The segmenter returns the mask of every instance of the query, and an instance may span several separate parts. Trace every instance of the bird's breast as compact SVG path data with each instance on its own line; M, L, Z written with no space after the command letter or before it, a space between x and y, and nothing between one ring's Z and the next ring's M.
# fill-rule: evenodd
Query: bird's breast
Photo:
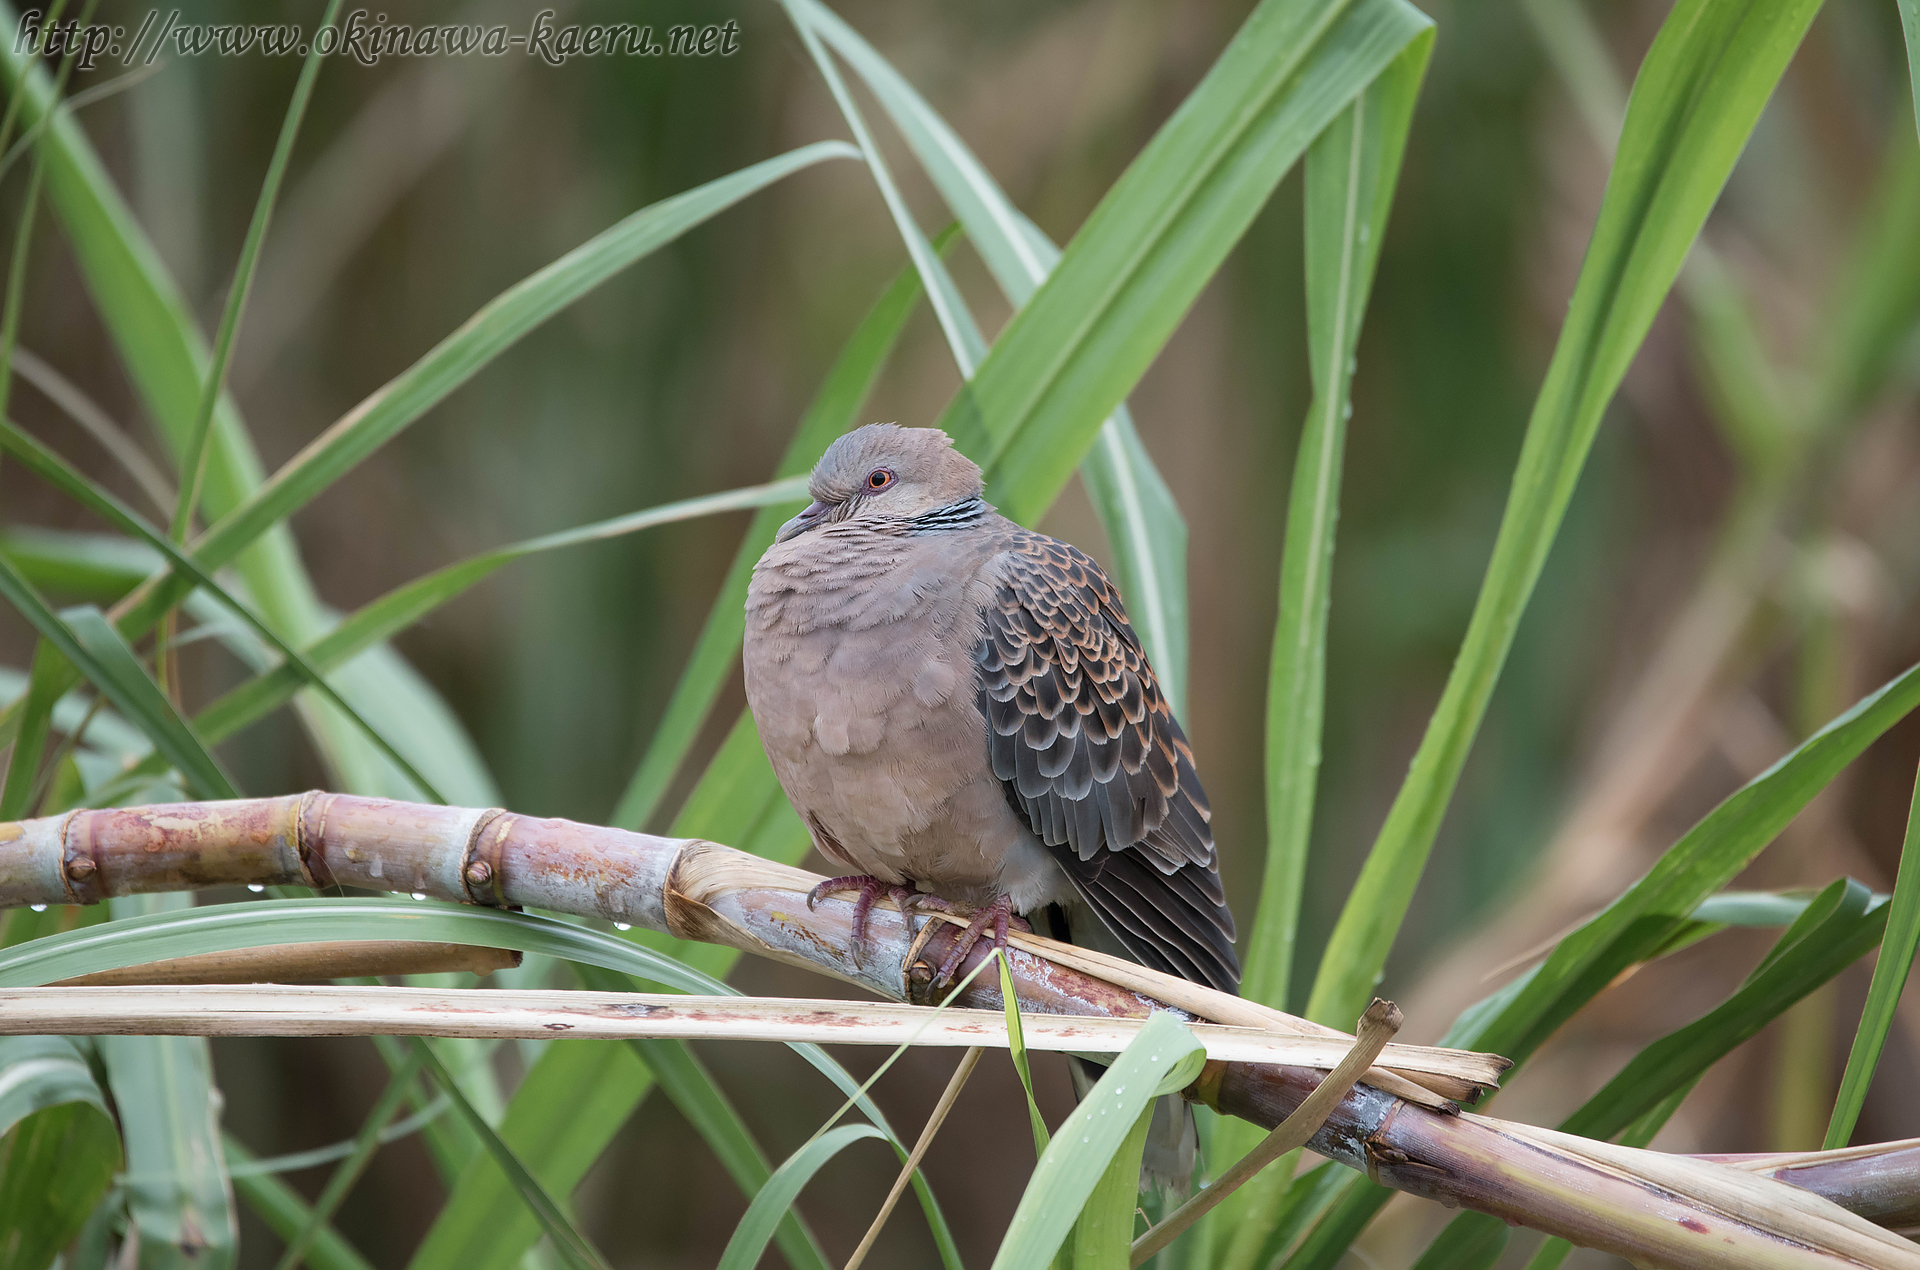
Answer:
M974 570L912 550L822 562L841 544L810 544L810 551L785 551L816 535L809 534L771 550L755 572L749 595L744 658L748 699L771 763L801 817L832 838L853 867L882 876L898 874L934 884L944 877L980 879L990 876L1006 806L987 762L986 721L978 705L972 652L983 631L981 586Z

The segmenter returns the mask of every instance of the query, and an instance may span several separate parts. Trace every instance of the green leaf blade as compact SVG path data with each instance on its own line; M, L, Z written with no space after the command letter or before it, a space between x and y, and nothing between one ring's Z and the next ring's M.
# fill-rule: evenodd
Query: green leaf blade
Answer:
M201 1036L113 1036L95 1039L119 1116L127 1168L122 1183L129 1220L137 1227L141 1265L221 1270L234 1266L237 1256L237 1221L220 1138L209 1040ZM110 902L118 921L128 914L145 914L148 921L188 910L190 896L119 896Z
M1618 154L1568 314L1531 418L1490 563L1453 671L1406 778L1332 934L1306 1013L1316 1020L1351 1018L1370 998L1409 905L1526 606L1556 534L1603 413L1765 104L1818 6L1818 0L1768 0L1722 5L1709 0L1682 0L1662 26L1636 80Z
M268 528L284 520L477 373L526 334L607 279L743 199L793 173L831 158L858 157L845 143L821 141L775 157L637 211L624 220L497 296L406 370L357 405L271 477L243 505L224 517L195 544L195 556L211 567L226 562Z
M69 1038L19 1036L0 1039L0 1251L9 1270L45 1270L72 1240L108 1190L121 1161L120 1139L103 1094L81 1049Z
M1207 76L1095 209L1045 282L1015 316L974 379L942 417L950 432L968 414L980 420L996 446L987 466L990 496L1014 519L1031 520L1050 504L1100 425L1133 386L1285 172L1333 117L1430 23L1414 9L1395 0L1291 6L1268 2L1256 9Z
M766 550L789 510L805 501L804 491L789 505L773 505L756 515L738 550L655 732L609 823L637 831L651 821L725 684L735 670L745 627L744 604L753 566ZM897 275L850 335L807 410L775 473L780 479L805 476L835 438L853 426L923 292L918 272L908 267ZM949 237L935 241L936 251L945 248Z
M1831 1151L1848 1145L1920 945L1920 783L1916 784L1893 893L1884 918L1886 926L1880 951L1822 1148Z
M1044 1270L1053 1259L1113 1159L1158 1094L1179 1088L1204 1060L1205 1050L1170 1013L1156 1011L1134 1041L1121 1053L1051 1139L1028 1184L993 1263L993 1270Z
M804 1144L777 1169L756 1195L731 1237L719 1263L719 1270L753 1270L781 1221L808 1182L838 1153L856 1142L872 1138L885 1139L886 1135L869 1125L846 1125L833 1128Z
M1715 808L1666 853L1633 887L1560 943L1541 965L1461 1017L1441 1043L1485 1048L1522 1062L1554 1029L1623 970L1663 945L1673 929L1689 921L1697 906L1733 878L1822 789L1870 743L1920 704L1920 667L1914 667L1866 697Z

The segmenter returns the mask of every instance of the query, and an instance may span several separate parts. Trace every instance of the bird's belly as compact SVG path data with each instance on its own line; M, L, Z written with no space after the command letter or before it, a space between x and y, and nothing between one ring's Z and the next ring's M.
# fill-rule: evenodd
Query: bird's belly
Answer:
M979 905L1005 890L1022 910L1071 891L1070 883L1008 804L988 759L986 720L978 707L970 656L953 640L901 641L901 632L848 632L828 641L816 630L789 650L749 626L746 664L749 701L775 774L821 850L836 866L896 883L907 879L944 898Z

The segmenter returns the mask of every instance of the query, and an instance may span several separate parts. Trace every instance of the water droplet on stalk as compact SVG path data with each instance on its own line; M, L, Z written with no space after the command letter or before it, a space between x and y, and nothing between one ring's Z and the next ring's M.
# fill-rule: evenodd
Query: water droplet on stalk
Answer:
M415 891L411 893L411 898L417 901L423 901L427 899L425 892Z
M616 930L624 932L632 930L632 924L624 922L615 922L614 925Z
M264 885L256 883L249 883L246 889L255 894L264 893L265 889Z
M43 903L29 905L31 911L37 913L42 913L47 910L48 905Z

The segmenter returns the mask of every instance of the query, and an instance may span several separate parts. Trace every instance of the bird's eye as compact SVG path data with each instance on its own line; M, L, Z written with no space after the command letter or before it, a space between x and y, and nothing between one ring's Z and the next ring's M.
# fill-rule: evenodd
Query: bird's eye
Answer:
M871 491L883 490L891 485L895 479L895 475L892 471L883 468L872 470L867 479L867 488Z

